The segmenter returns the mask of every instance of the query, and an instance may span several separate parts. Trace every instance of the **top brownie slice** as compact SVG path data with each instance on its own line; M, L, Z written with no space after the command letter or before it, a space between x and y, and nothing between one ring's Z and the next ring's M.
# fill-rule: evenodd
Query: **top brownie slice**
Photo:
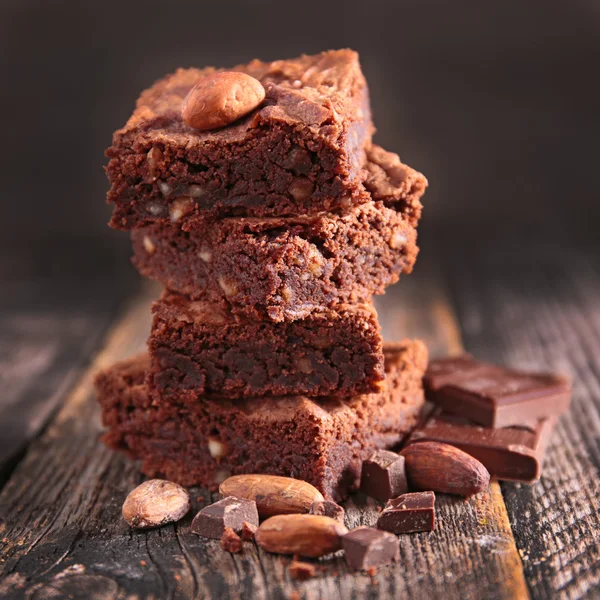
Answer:
M287 216L310 213L358 204L368 200L369 195L363 183L368 174L365 168L365 152L370 146L373 129L366 81L361 71L357 53L346 49L293 59L270 62L253 61L230 69L248 74L263 83L266 93L265 101L248 116L218 130L200 131L189 126L181 117L182 103L187 93L202 77L223 69L181 69L159 81L141 94L134 112L125 127L115 132L112 146L106 151L109 158L107 172L111 185L107 200L115 205L111 226L129 229L161 220L177 220L192 211L203 216ZM181 224L188 229L192 224L187 220ZM182 197L188 201L175 202Z

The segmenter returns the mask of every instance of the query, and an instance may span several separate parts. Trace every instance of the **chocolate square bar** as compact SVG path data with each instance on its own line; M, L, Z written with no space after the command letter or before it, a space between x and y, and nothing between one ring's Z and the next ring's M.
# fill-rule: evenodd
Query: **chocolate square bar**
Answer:
M366 166L366 152L371 146L372 127L367 87L356 53L350 50L337 50L300 58L266 63L257 60L229 69L248 74L261 82L267 94L264 102L247 116L221 129L202 131L192 128L182 119L181 110L186 93L203 77L218 71L213 68L177 70L142 93L133 114L125 126L114 134L112 146L107 150L109 161L106 171L111 185L107 200L114 204L112 227L128 229L159 223L177 222L188 231L202 228L205 217L242 216L256 217L302 215L354 206L369 200L371 183L387 171L397 184L387 200L403 205L407 213L420 212L419 198L428 184L422 175L404 165L391 163L386 155L376 152L370 166Z
M340 214L328 213L302 218L228 218L213 223L202 232L190 233L175 225L144 228L133 231L134 263L141 274L161 282L169 289L191 297L230 308L232 312L257 320L266 319L277 321L301 319L327 306L368 300L374 293L383 293L387 286L397 281L401 273L411 273L417 254L416 231L401 214L379 202L370 202Z
M125 451L142 462L142 471L151 476L161 476L186 485L200 484L216 491L220 482L232 474L251 473L268 473L306 480L320 490L327 498L339 501L358 487L362 461L377 449L396 446L418 422L423 403L422 378L427 363L427 350L421 341L411 341L388 346L385 350L387 383L386 389L377 393L337 398L310 399L304 396L236 399L207 396L192 404L167 402L152 397L145 381L150 364L149 356L144 355L121 362L99 374L96 382L103 421L108 428L103 440L108 446Z
M565 377L548 373L529 373L477 361L469 355L432 361L424 378L424 383L427 399L446 411L488 427L498 427L516 426L543 418L560 414L568 409L571 399L571 384Z
M155 316L148 344L152 361L148 382L162 400L174 399L193 402L207 393L215 393L228 398L269 395L346 396L379 391L383 385L384 375L382 340L376 313L372 305L342 305L333 309L323 309L302 320L278 323L251 320L234 315L226 309L201 301L191 301L186 297L167 292L152 306Z
M556 423L558 417L550 417L517 426L498 428L487 428L462 418L442 412L438 409L420 428L412 433L407 443L430 441L445 443L457 447L479 460L486 468L491 476L500 480L519 481L529 483L535 482L541 475L545 451Z

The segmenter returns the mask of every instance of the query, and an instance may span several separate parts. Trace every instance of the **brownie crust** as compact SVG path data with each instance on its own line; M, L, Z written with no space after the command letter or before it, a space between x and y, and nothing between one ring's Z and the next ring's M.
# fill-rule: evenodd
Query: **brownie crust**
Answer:
M232 125L213 131L197 131L181 119L181 105L186 94L201 77L217 71L213 69L181 69L159 81L141 94L134 112L125 127L115 132L112 145L106 153L109 160L106 170L111 186L107 200L115 206L111 226L122 230L160 223L178 222L189 232L201 226L206 217L243 216L296 216L353 206L370 200L373 176L382 175L376 167L365 168L373 130L366 83L356 53L350 50L337 50L290 60L267 63L256 60L231 69L249 74L263 83L267 97L258 109ZM406 166L399 174L404 177L408 202L426 187L426 178Z
M229 218L214 223L202 233L189 233L176 226L156 226L132 231L134 255L133 262L141 274L160 282L169 289L197 300L204 300L256 320L271 320L277 322L304 318L316 311L344 303L364 302L374 294L382 294L387 286L397 282L401 273L410 273L417 257L416 232L401 214L379 202L370 202L340 214L324 213L311 217L282 219Z
M377 448L389 448L398 445L417 423L424 400L421 381L427 362L427 350L421 341L405 341L385 349L388 386L381 392L341 399L335 398L280 397L231 400L207 396L193 404L164 402L152 395L145 382L151 359L143 355L119 363L99 374L96 383L104 424L108 429L103 439L109 447L124 451L141 462L142 472L151 477L164 477L184 485L201 485L215 491L221 481L231 474L250 473L267 473L294 477L310 482L328 498L339 501L358 487L362 462Z
M290 395L325 396L333 395L346 396L379 391L385 378L382 340L376 312L372 304L341 305L333 309L323 309L301 320L277 323L249 319L234 315L230 311L203 301L192 301L184 296L167 291L153 305L154 319L148 345L152 362L148 380L151 389L164 399L182 399L193 402L207 393L229 398Z

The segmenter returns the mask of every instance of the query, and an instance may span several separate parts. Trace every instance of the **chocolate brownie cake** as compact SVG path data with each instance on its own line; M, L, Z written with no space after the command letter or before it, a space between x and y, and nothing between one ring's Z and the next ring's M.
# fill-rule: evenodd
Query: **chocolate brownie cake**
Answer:
M141 274L161 282L167 288L188 296L231 308L232 312L257 320L266 319L277 321L301 319L327 306L368 300L373 294L382 294L387 286L396 282L400 274L411 272L418 252L415 229L398 213L381 202L370 202L340 213L322 213L313 217L293 218L227 218L214 223L203 232L189 233L176 226L157 225L132 232L134 255L133 261Z
M167 291L153 305L154 319L148 345L152 361L148 377L149 386L164 400L174 399L192 402L208 393L216 393L224 397L297 395L316 396L336 395L348 396L379 391L384 379L382 340L375 310L372 304L345 304L333 309L324 308L301 320L276 323L245 318L217 305L202 301L192 301L184 296Z
M111 186L107 200L114 204L113 228L128 229L159 223L177 222L189 232L202 225L203 218L218 216L292 216L350 207L371 200L370 184L385 171L389 157L383 155L368 167L365 154L371 145L372 127L366 82L360 68L357 54L350 50L338 50L294 59L267 63L256 60L230 70L248 74L261 82L266 92L265 100L250 114L227 126L216 130L202 131L189 126L181 116L182 105L187 92L204 76L223 71L214 69L181 69L153 85L140 96L136 109L124 128L115 132L112 146L106 151L109 158L107 173ZM393 176L402 181L400 196L387 199L410 205L418 200L426 185L425 178L407 166L392 166Z
M308 481L328 497L338 501L357 488L362 461L377 449L396 446L417 423L423 402L421 379L427 364L427 351L421 341L407 341L385 347L387 382L386 389L377 393L343 398L272 397L231 400L206 396L193 404L180 403L176 404L154 400L145 382L150 363L149 357L144 355L121 362L100 374L96 381L104 425L109 428L103 439L108 446L125 451L134 458L141 460L143 473L152 477L164 477L185 485L201 485L215 491L220 481L234 473L269 473L294 477Z

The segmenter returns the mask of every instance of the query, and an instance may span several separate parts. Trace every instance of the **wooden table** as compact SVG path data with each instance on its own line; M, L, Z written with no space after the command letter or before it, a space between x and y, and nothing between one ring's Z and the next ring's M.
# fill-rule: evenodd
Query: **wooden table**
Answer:
M0 484L0 598L69 598L253 598L427 598L569 598L598 597L600 576L600 446L600 288L598 248L570 250L559 244L516 246L509 240L488 240L477 244L428 242L415 273L379 300L380 317L387 339L418 336L426 340L433 356L460 352L463 344L477 356L524 368L551 368L569 373L575 379L572 411L561 420L548 453L543 479L534 486L492 483L487 492L469 501L440 496L437 505L439 521L434 533L401 536L401 562L372 576L349 571L339 556L326 561L322 574L306 582L291 581L286 566L289 559L268 554L247 543L242 555L223 553L217 541L201 539L189 532L191 515L179 524L144 533L132 532L119 516L124 497L141 479L134 464L99 444L100 424L92 387L93 372L142 348L149 328L149 303L157 288L139 284L131 272L56 277L28 276L27 264L10 273L0 296ZM377 514L374 502L358 494L346 503L348 525L372 524ZM201 489L193 490L193 499L211 496Z

